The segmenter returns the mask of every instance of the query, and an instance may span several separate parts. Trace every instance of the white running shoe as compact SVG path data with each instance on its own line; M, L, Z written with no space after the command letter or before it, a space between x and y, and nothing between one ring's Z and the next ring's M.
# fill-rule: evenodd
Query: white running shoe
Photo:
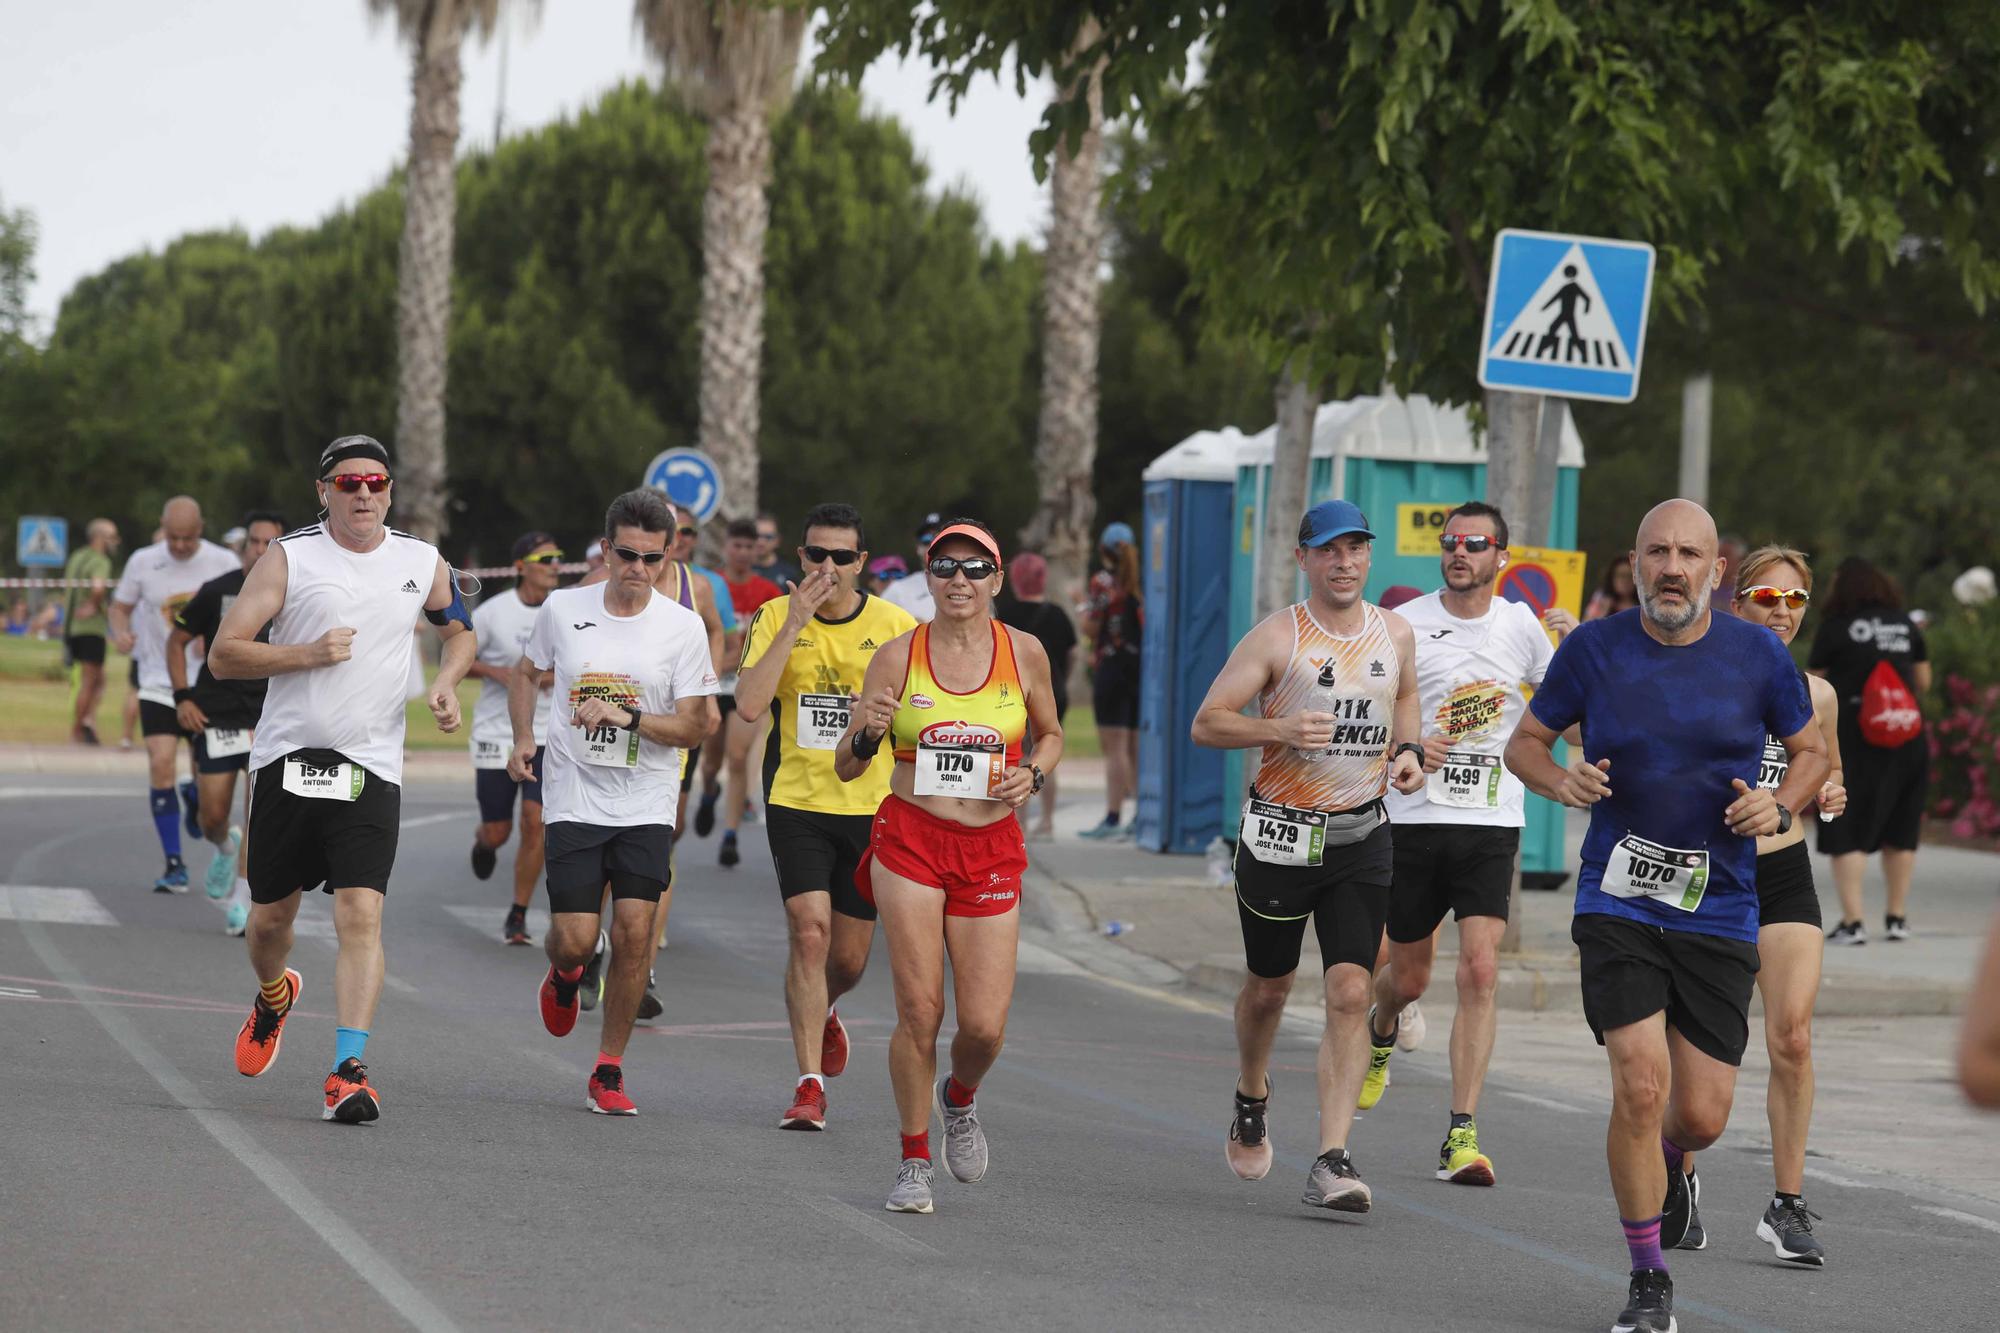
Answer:
M1396 1043L1398 1049L1408 1052L1417 1050L1422 1046L1427 1034L1427 1022L1421 1011L1419 1002L1413 1000L1403 1008L1398 1017Z

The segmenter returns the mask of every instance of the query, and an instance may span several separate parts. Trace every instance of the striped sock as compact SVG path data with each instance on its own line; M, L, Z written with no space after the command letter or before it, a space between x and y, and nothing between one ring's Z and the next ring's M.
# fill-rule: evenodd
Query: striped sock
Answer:
M913 1135L906 1134L901 1136L902 1149L901 1158L905 1160L916 1158L927 1162L931 1161L931 1153L927 1128L924 1132Z
M289 1008L292 1001L292 992L286 976L281 973L280 977L274 981L260 983L260 994L266 1005L275 1012L282 1014Z
M1665 1271L1666 1267L1660 1243L1661 1214L1642 1221L1620 1220L1630 1255L1632 1271L1637 1272L1648 1269Z

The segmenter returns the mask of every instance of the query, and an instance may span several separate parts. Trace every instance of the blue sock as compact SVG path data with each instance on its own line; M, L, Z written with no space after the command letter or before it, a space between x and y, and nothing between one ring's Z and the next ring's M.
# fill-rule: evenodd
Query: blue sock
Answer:
M170 862L179 860L181 855L181 813L175 788L150 789L150 805L157 835L163 850Z
M358 1060L362 1058L369 1035L368 1031L341 1026L336 1028L336 1048L333 1066L335 1072L349 1057Z

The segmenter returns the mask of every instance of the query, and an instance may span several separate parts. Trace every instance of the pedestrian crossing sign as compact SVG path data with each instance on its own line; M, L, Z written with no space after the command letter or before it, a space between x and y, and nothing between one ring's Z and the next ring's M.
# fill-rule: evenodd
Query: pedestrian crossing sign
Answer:
M1602 238L1507 229L1496 237L1477 378L1483 387L1614 402L1630 402L1636 396L1655 261L1654 248L1647 244Z
M64 518L43 516L21 516L17 522L17 563L25 567L63 568L67 558L67 524Z

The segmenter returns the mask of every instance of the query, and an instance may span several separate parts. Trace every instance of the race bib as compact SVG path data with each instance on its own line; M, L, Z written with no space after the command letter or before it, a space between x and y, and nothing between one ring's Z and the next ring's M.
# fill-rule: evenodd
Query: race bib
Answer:
M608 722L594 726L578 726L574 728L576 753L580 761L594 766L636 768L640 745L640 737L637 729L628 729Z
M1781 786L1788 772L1789 756L1783 742L1774 737L1767 736L1760 765L1759 779L1756 785L1760 789L1774 790Z
M1252 797L1247 800L1243 809L1239 834L1240 842L1258 860L1266 864L1307 867L1322 865L1327 817L1324 812L1299 809L1262 801Z
M282 785L284 790L295 795L308 798L353 801L361 794L365 779L365 769L350 762L318 764L296 757L289 757L284 762Z
M1461 809L1497 809L1500 804L1502 762L1498 756L1455 750L1448 752L1442 766L1426 776L1426 797L1430 803Z
M204 743L207 756L212 759L226 758L246 754L252 749L253 731L248 728L223 728L209 727L204 730Z
M920 731L915 757L914 793L919 796L947 796L979 800L995 800L993 792L1004 776L1006 746L997 729L982 725L947 722L933 724Z
M1600 885L1605 893L1624 899L1648 897L1685 912L1695 912L1705 892L1709 871L1709 855L1706 849L1690 850L1667 848L1629 834L1617 844L1607 862Z
M795 710L797 746L803 750L833 751L850 724L850 704L847 695L829 694L801 694Z
M495 770L507 768L509 748L498 741L475 739L471 743L472 766L477 770Z

